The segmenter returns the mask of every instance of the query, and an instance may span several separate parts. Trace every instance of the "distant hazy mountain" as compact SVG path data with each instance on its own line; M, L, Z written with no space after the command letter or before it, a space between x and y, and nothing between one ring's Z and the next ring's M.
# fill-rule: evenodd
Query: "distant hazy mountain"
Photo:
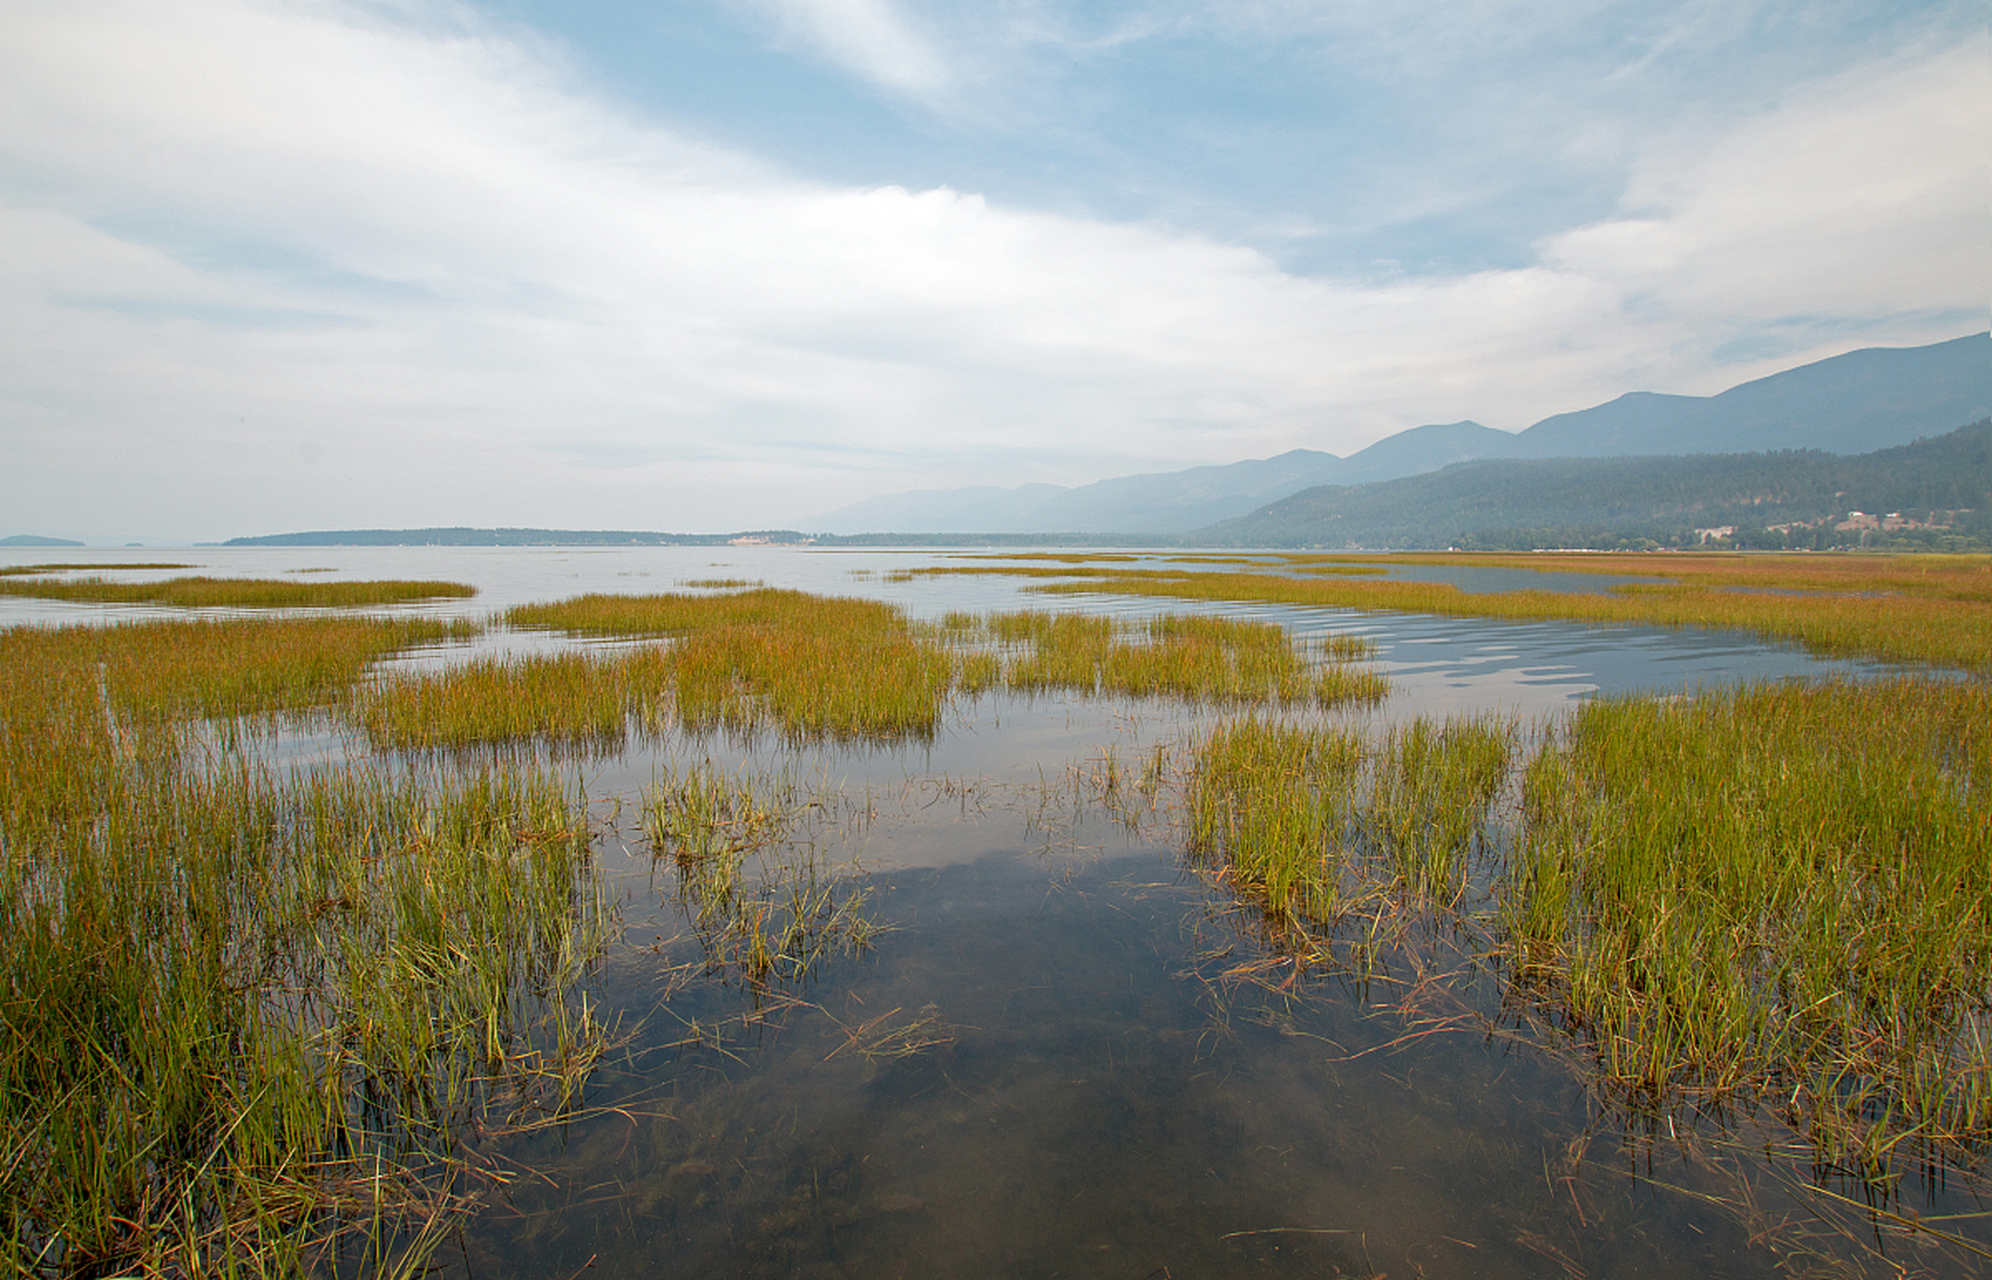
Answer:
M961 533L1109 532L1156 533L1194 528L1245 513L1287 494L1340 477L1341 460L1330 454L1296 449L1273 458L1163 473L1117 477L1075 488L1036 483L1011 489L988 487L916 491L882 496L814 518L810 527L829 533L904 532Z
M917 491L878 497L810 519L810 529L825 532L1041 533L1070 532L1177 533L1201 528L1315 486L1371 483L1427 473L1467 460L1650 456L1749 452L1801 448L1844 454L1872 452L1954 429L1992 413L1992 335L1982 333L1920 348L1870 348L1787 370L1706 398L1633 392L1603 405L1547 418L1516 434L1466 422L1410 428L1345 458L1302 448L1268 459L1109 479L1073 488L1050 485Z
M1390 481L1308 489L1193 535L1199 545L1397 548L1580 546L1612 546L1641 539L1677 545L1697 541L1696 530L1727 527L1741 545L1826 547L1851 540L1837 525L1854 511L1907 516L1897 539L1919 538L1932 549L1968 549L1953 542L1982 543L1992 519L1992 421L1982 421L1930 439L1852 457L1811 450L1626 458L1480 459Z
M1030 484L1010 489L988 486L943 490L917 490L876 497L804 522L814 531L837 533L870 532L1015 532L1038 528L1036 513L1048 500L1074 492L1060 485Z
M1504 456L1544 458L1755 452L1785 449L1816 449L1839 454L1868 453L1948 431L1992 414L1992 335L1978 334L1920 348L1859 350L1743 384L1707 399L1633 392L1604 405L1543 420L1515 437L1519 451Z
M80 547L86 545L80 541L36 535L12 535L0 539L0 546L21 547Z

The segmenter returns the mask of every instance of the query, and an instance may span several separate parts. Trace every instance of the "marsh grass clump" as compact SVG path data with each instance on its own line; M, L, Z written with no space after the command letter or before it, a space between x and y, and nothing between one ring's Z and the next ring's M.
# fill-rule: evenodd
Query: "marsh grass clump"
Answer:
M257 619L141 622L106 626L20 627L0 631L0 694L10 727L20 717L108 714L130 727L189 718L220 720L304 711L332 702L375 662L399 650L461 637L462 625L417 618ZM26 748L26 737L10 733L8 742Z
M1485 716L1402 723L1378 738L1257 718L1227 721L1193 744L1183 804L1186 858L1256 911L1269 958L1236 967L1248 975L1358 961L1417 922L1430 942L1455 937L1452 983L1462 992L1492 975L1539 1043L1577 1047L1630 1116L1651 1116L1687 1101L1767 1108L1801 1136L1818 1164L1885 1184L1912 1158L1932 1168L1976 1164L1992 1141L1992 690L1980 681L1904 680L1751 686L1672 699L1627 697L1593 702L1549 728L1541 750L1521 763L1516 725Z
M1646 1097L1680 1089L1753 1091L1780 1099L1796 1125L1846 1168L1881 1168L1896 1143L1982 1143L1992 1135L1992 690L1984 682L1903 681L1743 687L1671 701L1613 698L1579 710L1527 770L1524 821L1503 894L1501 920L1523 988L1592 1046L1608 1078Z
M936 632L914 626L892 605L764 588L719 595L588 596L547 605L519 606L504 615L511 625L559 629L582 635L652 637L662 642L627 649L488 659L451 669L382 680L355 699L353 714L376 745L406 750L452 749L539 739L564 748L620 750L630 723L652 730L671 722L693 733L771 731L793 741L881 741L932 736L950 697L987 688L995 676L991 657L944 643Z
M708 975L737 979L759 994L777 985L793 987L803 984L828 955L866 950L879 927L864 910L871 892L856 875L827 868L816 844L822 818L839 807L834 795L803 787L793 775L725 774L707 762L671 772L647 791L644 801L645 828L657 858L670 858L677 872L678 897L702 949L701 967Z
M349 712L375 748L405 751L450 751L528 741L542 741L562 750L608 755L626 746L630 717L653 718L660 712L670 677L666 652L655 645L631 650L485 658L418 675L384 678L356 692Z
M987 630L1001 644L1019 652L1004 665L1004 681L1009 688L1032 693L1056 689L1146 697L1171 696L1188 700L1316 703L1375 702L1387 694L1388 682L1376 672L1351 666L1374 652L1365 640L1339 634L1301 645L1276 624L1222 618L1163 615L1135 625L1097 616L1026 611L991 615Z
M787 629L819 628L842 634L882 633L907 627L903 613L892 605L876 601L816 595L793 590L757 587L718 594L667 593L643 595L589 594L561 601L513 606L501 616L506 625L522 629L556 630L578 635L638 637L685 635L726 626L757 626Z
M1223 872L1240 894L1259 903L1274 920L1327 921L1339 913L1344 901L1343 880L1354 832L1355 784L1365 756L1360 738L1348 731L1315 729L1255 719L1241 719L1220 725L1199 743L1186 801L1187 849L1194 862Z
M681 873L689 899L698 903L701 924L706 923L733 897L743 855L773 846L786 838L795 818L794 783L788 779L757 781L751 774L729 777L707 764L672 772L647 791L644 802L645 830L657 855L671 857Z
M1515 735L1512 726L1486 716L1452 718L1437 724L1422 718L1393 729L1379 742L1352 731L1249 718L1222 723L1195 744L1185 803L1186 847L1193 861L1216 871L1275 920L1333 925L1346 910L1390 895L1450 907L1466 889L1470 869L1486 856L1496 794L1508 773Z
M1421 717L1392 729L1377 755L1363 818L1366 835L1372 846L1387 856L1398 877L1418 892L1442 901L1454 901L1466 889L1468 862L1486 833L1488 810L1509 774L1516 736L1515 726L1488 715L1449 718L1440 725Z
M1741 556L1725 554L1644 557L1392 555L1392 563L1474 565L1601 574L1651 573L1674 579L1668 583L1627 585L1591 593L1538 590L1468 593L1448 583L1348 579L1342 571L1376 559L1362 556L1290 556L1285 571L1240 572L1184 567L1151 569L1073 564L953 565L898 571L906 575L991 574L1040 579L1025 590L1046 594L1121 595L1412 612L1505 619L1564 619L1597 624L1736 629L1828 654L1935 663L1981 672L1992 671L1992 557L1980 555L1874 556L1789 555Z
M590 852L583 801L552 776L529 772L278 772L199 744L202 717L277 715L334 695L372 657L429 634L427 626L374 620L239 621L0 631L0 1142L0 1250L22 1276L303 1274L350 1236L383 1267L400 1223L415 1254L435 1243L420 1227L455 1204L468 1136L481 1127L532 1124L571 1105L606 1033L570 995L612 923Z
M671 649L671 676L677 716L692 731L773 729L792 741L924 738L934 733L959 671L974 677L946 648L902 628L733 625L701 630L678 641Z
M0 566L0 576L38 575L84 571L94 572L136 570L177 570L200 567L192 564L167 562L80 562L76 563L47 563Z
M287 581L275 579L226 579L197 576L154 582L115 582L95 577L58 580L33 579L22 581L0 578L0 595L27 596L76 602L150 604L189 608L302 608L378 606L448 598L466 598L476 594L476 589L465 584L437 581Z
M890 740L931 736L951 695L980 692L993 681L991 658L946 642L940 629L915 627L898 608L881 602L818 596L790 590L759 588L717 595L585 596L553 604L516 607L505 614L508 624L599 636L656 636L670 639L662 660L669 704L680 725L694 732L771 730L791 740Z

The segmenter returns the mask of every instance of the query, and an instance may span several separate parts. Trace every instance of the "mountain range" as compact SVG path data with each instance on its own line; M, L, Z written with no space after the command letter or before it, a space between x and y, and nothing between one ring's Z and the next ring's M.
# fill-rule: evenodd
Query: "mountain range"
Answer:
M1599 406L1552 416L1513 434L1469 421L1413 427L1346 457L1300 448L1272 458L1113 478L1071 488L1047 484L913 491L877 497L803 521L813 531L832 533L1085 533L1176 534L1217 525L1319 485L1360 485L1424 474L1464 461L1734 454L1806 449L1833 454L1865 454L1946 432L1992 414L1992 334L1980 333L1922 347L1862 349L1750 381L1708 398L1633 391Z
M1937 550L1982 550L1992 519L1992 422L1985 419L1933 438L1852 456L1804 449L1676 456L1473 460L1415 476L1353 486L1316 486L1190 536L1200 545L1245 547L1498 548L1676 546L1704 543L1760 549L1883 546Z

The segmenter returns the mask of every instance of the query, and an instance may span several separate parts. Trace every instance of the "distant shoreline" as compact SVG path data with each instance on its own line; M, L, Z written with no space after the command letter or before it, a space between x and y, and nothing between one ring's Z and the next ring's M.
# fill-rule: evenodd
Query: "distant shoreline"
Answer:
M908 534L812 535L793 530L762 530L712 534L686 534L649 531L439 527L400 530L374 529L317 531L238 537L218 545L233 547L432 546L785 546L936 546L959 547L996 546L1135 546L1178 547L1184 540L1171 535L1075 533L1033 534Z

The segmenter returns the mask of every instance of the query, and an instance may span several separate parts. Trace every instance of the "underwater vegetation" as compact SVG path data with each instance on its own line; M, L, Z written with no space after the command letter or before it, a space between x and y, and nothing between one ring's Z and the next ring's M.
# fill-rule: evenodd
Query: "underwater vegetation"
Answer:
M860 876L828 866L816 844L816 828L827 818L836 823L850 818L840 797L820 788L806 788L793 774L726 773L705 762L684 769L673 768L646 791L641 808L653 856L675 864L677 899L699 942L701 973L742 982L760 996L776 986L800 987L828 954L858 954L868 948L881 927L866 911L871 892Z

